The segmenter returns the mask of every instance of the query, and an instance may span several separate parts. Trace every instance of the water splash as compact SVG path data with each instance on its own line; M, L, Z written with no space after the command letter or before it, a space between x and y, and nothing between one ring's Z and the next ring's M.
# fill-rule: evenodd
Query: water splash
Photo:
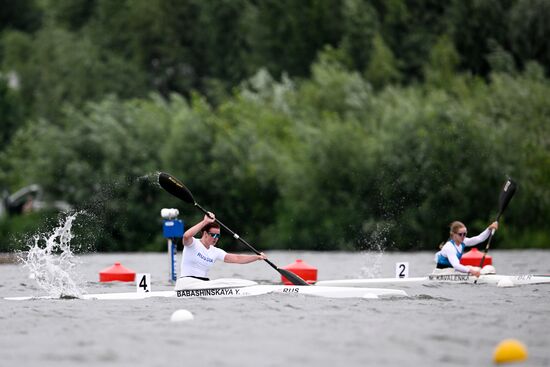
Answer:
M139 182L144 182L154 187L161 188L159 181L160 171L156 171L156 172L149 173L138 177L135 179Z
M74 237L71 231L73 223L79 213L77 212L60 219L59 225L50 233L44 233L36 235L32 238L32 244L29 245L29 249L25 256L21 253L21 260L25 268L29 269L29 277L35 280L40 288L46 291L50 296L58 298L64 298L79 297L82 293L79 286L80 282L74 279L79 279L76 269L81 262L74 254L71 248L71 241Z
M360 278L374 278L378 277L381 273L381 265L383 253L383 249L381 252L365 252L369 255L365 257L365 261L360 270Z
M391 225L384 223L376 223L375 227L368 238L366 237L361 240L361 247L363 250L365 261L360 270L360 277L365 278L375 278L381 274L381 268L384 252L388 242L388 235Z

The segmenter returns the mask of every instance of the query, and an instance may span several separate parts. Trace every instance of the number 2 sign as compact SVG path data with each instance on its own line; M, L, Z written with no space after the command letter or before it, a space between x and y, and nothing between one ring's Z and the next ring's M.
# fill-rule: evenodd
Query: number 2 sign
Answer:
M409 263L407 262L399 262L397 263L396 264L396 278L408 278L409 274Z

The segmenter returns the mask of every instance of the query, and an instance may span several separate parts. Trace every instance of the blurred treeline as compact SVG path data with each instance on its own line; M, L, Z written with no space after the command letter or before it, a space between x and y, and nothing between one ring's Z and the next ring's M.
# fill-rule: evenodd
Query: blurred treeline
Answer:
M28 184L41 184L48 200L63 200L78 210L85 210L77 238L86 248L111 251L164 249L159 212L162 207L178 207L187 225L201 218L200 212L165 193L154 184L156 171L167 171L186 183L199 203L260 249L434 249L446 237L448 223L456 219L464 221L472 233L482 230L496 216L499 190L508 174L517 180L520 188L504 216L494 247L550 247L550 42L550 0L156 0L1 0L0 32L0 188L12 192ZM0 252L22 245L16 235L52 225L52 211L0 218ZM234 241L224 238L225 248L240 249Z

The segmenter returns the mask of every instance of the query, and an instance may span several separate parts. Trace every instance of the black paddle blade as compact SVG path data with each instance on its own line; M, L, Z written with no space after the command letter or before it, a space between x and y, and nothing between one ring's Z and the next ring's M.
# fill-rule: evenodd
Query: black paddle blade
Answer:
M159 185L165 190L169 193L182 200L186 202L191 204L195 204L194 198L191 193L183 183L174 177L166 173L159 173Z
M284 269L279 268L275 269L283 276L293 284L299 286L309 286L310 284L300 277L292 272Z
M511 179L509 177L505 183L501 192L499 199L499 216L503 213L511 199L516 191L517 187L516 183Z

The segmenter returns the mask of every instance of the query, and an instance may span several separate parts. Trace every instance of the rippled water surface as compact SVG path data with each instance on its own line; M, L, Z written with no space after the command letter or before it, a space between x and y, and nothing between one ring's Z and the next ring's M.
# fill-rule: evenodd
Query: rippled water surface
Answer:
M330 299L288 294L276 294L238 299L170 299L164 298L130 301L51 300L7 301L3 297L45 294L23 265L0 263L0 366L95 366L99 365L126 366L345 366L491 366L494 348L502 339L515 338L527 345L529 357L524 366L550 366L550 284L507 288L500 288L490 285L418 285L402 287L412 297L405 299L376 300L358 299ZM367 277L394 277L396 262L409 261L411 276L422 276L431 271L433 254L429 253L346 253L270 252L270 260L282 267L299 258L319 268L319 280ZM153 290L169 290L167 254L90 254L78 256L78 266L73 271L79 274L81 291L90 293L135 291L135 285L126 283L99 284L99 271L118 261L137 272L151 273ZM490 251L497 272L503 274L550 273L550 251ZM239 277L269 283L280 282L279 274L262 261L248 265L216 264L210 277ZM187 309L195 315L195 320L182 323L170 323L170 314L179 309Z

